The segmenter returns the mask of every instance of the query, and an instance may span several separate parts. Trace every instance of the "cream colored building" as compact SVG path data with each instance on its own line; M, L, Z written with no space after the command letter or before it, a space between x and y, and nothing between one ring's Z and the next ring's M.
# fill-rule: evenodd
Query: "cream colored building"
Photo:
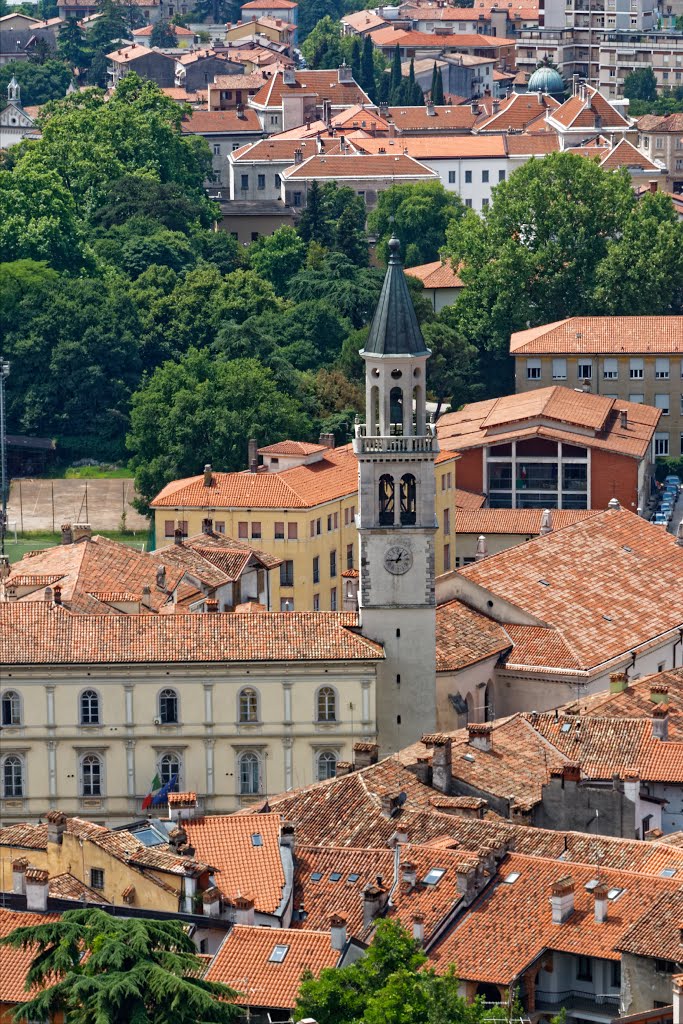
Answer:
M214 531L248 542L281 560L278 593L273 588L272 607L283 611L336 610L343 609L342 572L358 568L358 536L355 518L358 512L358 463L351 446L331 448L332 438L323 434L323 444L284 441L259 450L252 442L249 461L254 472L220 473L208 468L203 475L168 484L151 503L154 510L157 549L172 542L178 521L185 536L201 533L203 521L210 518ZM455 540L453 516L456 452L443 452L436 457L436 511L438 528L435 539L435 567L437 575L454 566Z
M662 411L653 440L653 456L677 456L683 455L683 316L614 316L610 317L575 317L512 334L509 351L515 360L516 392L525 392L557 384L572 388L585 388L596 394L652 406Z
M127 821L139 814L156 774L164 784L175 777L177 789L196 792L202 812L228 812L275 793L333 775L337 760L351 760L353 742L374 739L376 733L375 678L383 648L353 631L358 616L345 614L213 613L193 615L73 615L65 608L44 601L0 603L0 673L3 722L0 762L0 814L4 822L39 817L48 807L107 823Z

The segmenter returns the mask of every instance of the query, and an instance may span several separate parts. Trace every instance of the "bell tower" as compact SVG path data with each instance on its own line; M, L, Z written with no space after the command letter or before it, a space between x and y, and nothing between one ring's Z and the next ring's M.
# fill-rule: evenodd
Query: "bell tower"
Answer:
M385 660L378 669L377 714L380 748L384 754L403 748L436 728L434 537L436 530L434 461L439 450L435 430L426 418L426 363L430 353L421 334L404 275L398 238L389 241L390 256L386 276L366 346L360 353L366 367L366 422L356 424L354 445L359 467L360 616L363 634L384 644Z

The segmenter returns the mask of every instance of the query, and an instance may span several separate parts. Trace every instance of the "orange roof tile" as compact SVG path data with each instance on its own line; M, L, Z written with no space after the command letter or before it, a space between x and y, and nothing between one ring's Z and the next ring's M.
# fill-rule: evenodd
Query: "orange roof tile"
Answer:
M658 354L683 353L683 316L608 316L574 317L516 333L511 336L510 349L512 355L531 354L603 354L618 355L622 353L635 354Z
M377 45L384 46L397 44L402 48L406 47L422 49L433 49L448 50L462 48L482 50L498 50L502 47L511 45L511 40L476 33L431 33L425 32L396 30L393 36L382 36L378 41L379 33L373 33L373 41Z
M290 456L305 456L329 450L327 445L288 440L284 440L262 448L257 449L259 454Z
M461 135L441 135L419 136L406 135L394 138L372 138L360 140L354 143L356 147L370 154L386 153L388 155L405 154L416 159L476 159L501 158L505 156L505 139L499 135L483 136Z
M604 718L651 718L654 705L651 694L652 686L667 687L667 702L670 710L669 721L669 737L683 740L683 669L678 668L629 681L626 689L618 693L606 691L582 698L565 706L565 712Z
M216 885L228 899L248 892L254 895L256 910L268 914L275 914L282 903L286 881L279 848L280 832L280 814L261 814L257 817L213 816L198 820L189 820L183 823L190 845L195 849L197 857L217 868ZM253 836L260 836L260 845L254 845Z
M178 662L217 662L353 660L373 661L383 657L382 647L348 628L357 624L357 616L351 613L302 612L264 613L255 616L224 613L173 616L137 615L72 615L63 608L43 603L0 603L0 664L108 664Z
M132 45L123 47L106 55L107 59L117 63L128 63L149 55L154 54L170 61L174 61L175 57L163 53L155 48L151 49L142 45Z
M248 0L248 2L241 5L241 10L261 9L266 10L292 10L297 8L298 4L289 0Z
M465 130L471 129L477 119L477 115L472 113L470 105L434 105L433 114L429 114L425 106L411 107L392 106L387 109L391 119L399 130L406 131L442 131Z
M454 492L454 505L456 509L471 510L480 509L484 504L486 499L484 495L464 490L460 488L456 488Z
M206 979L231 985L240 992L235 1001L240 1005L276 1008L290 1010L294 1008L302 976L308 970L317 976L323 968L336 966L340 953L332 948L329 930L323 932L306 930L261 928L235 925L226 937L215 956L206 974ZM282 962L275 962L270 959L276 945L288 947Z
M287 169L282 175L287 179L308 179L333 178L337 180L352 179L393 178L422 179L438 179L438 174L411 157L401 153L392 153L387 150L386 154L373 156L356 154L325 156L313 156L303 162ZM362 142L378 142L382 140L369 139ZM400 142L410 143L415 139L405 139Z
M653 173L662 173L662 168L657 165L641 153L627 139L623 139L601 160L601 167L606 170L614 170L624 167L630 170L635 169Z
M538 509L497 509L480 507L476 509L456 509L455 526L457 534L468 534L485 535L494 534L539 535L544 510ZM552 529L557 530L598 513L602 510L552 510Z
M50 877L48 886L50 898L66 899L93 904L109 904L102 894L90 888L69 872Z
M368 884L375 884L379 875L387 885L393 880L394 852L387 848L382 849L297 846L294 882L294 906L304 908L307 917L301 927L324 930L328 928L330 915L334 913L344 918L347 924L348 934L359 936L363 933L363 891Z
M436 615L436 667L438 672L452 672L498 654L510 647L512 642L502 626L458 601L451 601L437 606Z
M191 30L183 26L170 23L168 26L175 36L182 37L195 37L195 33ZM148 37L152 35L154 28L154 23L141 28L132 30L133 36L139 36Z
M476 128L477 132L496 131L515 129L522 130L540 117L545 117L546 110L559 108L559 102L549 95L512 93L507 99L500 101L498 111L477 122Z
M590 86L585 86L585 99L578 94L573 96L564 103L551 114L552 118L565 128L586 128L603 131L613 128L618 128L622 129L628 127L629 123L597 90Z
M554 133L546 132L539 134L523 133L519 135L506 135L506 148L509 156L526 155L543 155L560 150L560 144L558 136Z
M362 10L354 13L348 14L341 18L341 22L357 32L365 32L386 24L385 20L374 12L369 10Z
M281 106L283 95L297 93L315 97L319 105L325 99L329 99L332 107L348 107L356 104L371 105L371 100L360 86L353 81L346 83L339 83L337 71L309 70L304 71L296 70L294 84L284 84L282 71L271 78L252 99L252 104L266 107Z
M243 112L239 113L235 110L199 111L195 110L189 115L183 118L180 131L184 134L233 133L245 132L258 133L263 131L256 111L246 107Z
M640 117L636 122L638 129L642 131L655 131L658 133L683 133L683 112L677 112L669 115L663 115L661 116L649 114Z
M301 150L304 158L318 153L318 145L317 138L306 139L294 133L289 133L287 138L276 136L246 145L231 154L234 162L271 161L291 164L294 160L296 151ZM335 153L340 151L339 140L330 139L325 141L326 152Z
M616 947L621 952L626 952L635 955L680 962L681 950L681 923L683 919L683 893L680 889L676 892L667 892L659 895L619 940Z
M405 273L410 276L421 280L425 289L448 288L460 288L464 287L462 280L453 269L449 258L444 261L440 260L423 265L406 268Z
M25 989L26 977L32 962L39 948L15 949L0 945L0 978L2 982L0 997L0 1003L11 1004L25 1002L27 994ZM0 938L4 938L19 927L31 927L41 924L49 923L59 920L58 915L30 913L8 910L0 906Z

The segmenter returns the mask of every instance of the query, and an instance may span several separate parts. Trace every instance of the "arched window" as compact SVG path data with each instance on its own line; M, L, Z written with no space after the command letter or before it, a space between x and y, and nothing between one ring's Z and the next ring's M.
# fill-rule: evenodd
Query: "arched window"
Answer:
M163 786L173 782L170 791L178 792L181 772L181 761L179 756L175 752L164 753L159 762L159 777Z
M317 693L317 705L316 709L318 722L336 722L336 694L333 688L328 686L322 686Z
M261 792L261 760L258 754L252 751L246 751L240 755L238 760L239 770L239 791L241 795L253 795Z
M2 693L1 706L2 708L1 715L2 726L19 726L22 724L21 705L21 699L18 693L14 691L9 690Z
M394 480L392 476L388 474L383 474L379 480L378 492L379 500L379 525L394 525Z
M82 757L81 762L81 795L84 797L97 797L102 795L102 760L100 756L93 754L89 754Z
M336 771L336 767L338 756L336 752L327 750L319 752L316 759L316 775L318 781L323 781L335 777Z
M400 521L402 525L413 525L416 521L416 481L413 474L404 474L401 479L400 490Z
M177 724L179 721L179 704L177 692L173 689L168 688L161 691L159 698L159 719L162 724Z
M390 425L392 434L401 435L403 432L403 391L401 387L393 387L390 392Z
M100 725L100 702L99 695L93 690L86 690L81 693L80 700L80 725Z
M239 691L238 706L238 720L240 724L246 724L257 723L259 720L259 700L257 691L254 688L246 687Z
M4 798L11 798L22 797L24 794L24 772L22 759L17 755L7 755L2 762L2 794Z

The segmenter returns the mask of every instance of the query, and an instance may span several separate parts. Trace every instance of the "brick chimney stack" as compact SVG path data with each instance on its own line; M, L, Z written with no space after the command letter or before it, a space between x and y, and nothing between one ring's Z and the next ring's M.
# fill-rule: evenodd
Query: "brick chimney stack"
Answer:
M609 688L611 694L617 694L622 692L628 687L628 682L626 674L622 672L615 672L610 675L610 684Z
M574 883L571 877L567 876L551 884L551 903L552 923L560 925L567 921L574 911Z
M607 920L608 906L608 902L607 895L609 890L605 884L600 883L593 889L594 905L594 917L596 923L603 923Z
M668 704L657 704L653 710L652 715L652 736L663 741L668 741L668 714L669 708Z
M208 488L212 486L213 482L212 468L211 464L206 463L204 467L204 487Z
M484 752L490 752L492 748L492 725L489 723L471 723L467 725L468 735L468 743L473 747Z
M421 738L422 743L433 748L432 753L432 787L445 794L449 794L452 786L452 751L451 738L446 734L436 733L434 734L424 734Z

